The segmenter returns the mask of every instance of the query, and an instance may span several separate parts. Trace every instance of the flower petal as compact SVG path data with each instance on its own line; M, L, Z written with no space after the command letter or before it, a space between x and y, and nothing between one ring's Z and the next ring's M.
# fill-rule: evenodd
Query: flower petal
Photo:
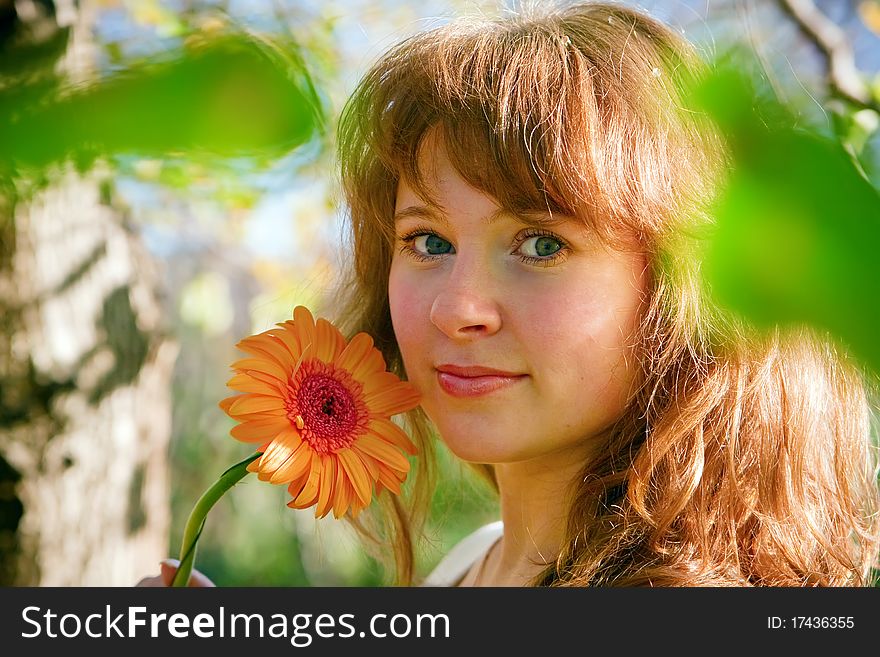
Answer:
M366 508L367 504L364 504L356 495L352 498L351 507L350 506L352 518L356 519L361 512Z
M281 341L294 361L299 359L302 349L300 345L294 328L292 322L286 322L276 325L280 328L272 329L272 334Z
M378 349L372 348L358 364L351 369L352 376L357 380L363 383L373 374L377 372L381 372L385 370L386 366L384 359L381 353Z
M305 350L308 346L316 341L314 319L308 309L302 306L297 306L294 310L293 328L295 331L301 350Z
M257 370L249 370L246 372L241 373L256 380L271 386L278 391L283 398L288 392L288 380L281 380L274 376Z
M403 381L394 386L383 389L378 392L364 396L364 401L374 415L391 416L411 409L418 405L420 400L420 395L417 389L411 383Z
M361 332L354 336L347 346L343 350L336 361L336 365L341 368L352 371L367 357L373 348L374 342L371 336L366 333Z
M311 472L311 449L309 448L307 452L302 452L302 446L297 452L297 458L301 459L301 463L303 467L302 472L296 477L291 480L287 489L293 500L297 497L307 482Z
M367 470L371 482L375 482L378 478L379 474L378 461L364 452L356 449L353 449L356 455Z
M334 485L334 498L332 510L335 519L340 519L347 511L353 490L348 482L347 476L341 462L337 461L335 471L336 475Z
M283 369L287 372L285 379L289 376L290 358L287 354L287 350L279 345L274 343L274 339L264 333L247 337L236 344L236 348L252 355L258 359L270 361Z
M270 483L277 484L296 481L308 473L311 463L312 449L304 440L284 463L280 466L270 478Z
M310 469L308 479L300 492L295 499L288 503L288 506L296 508L307 508L316 502L318 497L318 485L321 473L321 462L320 455L315 452L311 453Z
M332 363L338 355L336 349L338 344L337 339L338 330L329 322L326 319L320 318L316 321L315 330L316 348L315 357L325 363Z
M229 397L225 398L218 403L218 406L225 412L229 415L229 410L232 405L237 399L240 395L236 395Z
M262 413L268 411L284 410L284 401L276 396L269 396L257 394L243 394L236 397L227 412L231 415L239 415L253 413Z
M315 512L315 517L323 518L328 514L332 507L332 503L334 500L334 487L336 476L337 459L333 456L329 455L323 455L321 459L321 476L319 482L319 487L318 500Z
M418 449L403 429L392 422L383 418L374 418L370 420L368 427L370 432L378 436L384 440L398 447L412 455L418 454Z
M231 367L241 373L247 374L253 371L259 372L269 376L281 382L287 382L288 376L284 369L272 359L262 358L246 358L234 362Z
M258 412L248 413L229 413L230 417L239 422L274 419L287 417L287 412L283 409L276 409Z
M388 372L372 373L366 380L363 385L364 396L367 396L379 393L392 388L402 382L395 374Z
M280 417L276 418L265 418L246 421L233 427L230 432L233 437L244 442L259 442L267 440L274 439L277 435L291 427L290 421L285 417Z
M247 374L237 374L226 382L227 387L240 392L280 396L281 392L277 387L258 380Z
M279 338L275 337L270 331L268 331L253 337L259 347L269 354L286 370L289 375L292 364L292 360L286 347Z
M409 462L397 448L386 442L371 434L365 434L355 441L352 449L358 449L395 469L407 472L410 468Z
M337 452L337 456L344 468L355 493L365 507L370 501L372 484L366 468L360 458L350 447Z
M393 472L381 463L379 465L379 475L378 479L379 483L392 492L399 495L401 492L401 483Z
M258 478L264 481L269 480L274 473L289 459L300 445L302 441L297 431L292 426L288 429L283 431L273 440L260 458L256 461L259 473Z

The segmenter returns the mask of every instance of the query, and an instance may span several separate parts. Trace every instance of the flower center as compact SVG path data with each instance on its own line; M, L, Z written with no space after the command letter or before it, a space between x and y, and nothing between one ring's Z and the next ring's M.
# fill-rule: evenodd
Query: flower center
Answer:
M288 417L298 428L303 439L319 454L334 453L349 446L360 433L362 414L356 396L360 391L360 385L342 372L332 371L322 364L306 372L300 381L296 391L294 403L288 407Z

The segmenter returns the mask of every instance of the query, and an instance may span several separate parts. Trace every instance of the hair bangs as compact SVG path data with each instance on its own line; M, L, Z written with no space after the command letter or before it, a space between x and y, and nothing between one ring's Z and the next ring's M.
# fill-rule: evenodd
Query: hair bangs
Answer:
M419 169L419 153L429 135L441 138L452 163L465 180L512 212L540 212L571 215L583 221L595 234L615 245L630 243L633 236L654 237L683 204L677 190L698 188L707 168L705 143L667 84L657 78L671 68L680 76L683 69L680 58L658 56L657 34L635 31L626 50L617 52L620 39L601 38L601 31L620 32L607 8L594 17L596 34L587 35L582 25L568 23L564 12L536 22L450 24L404 41L368 75L358 93L373 124L363 131L370 151L385 170L386 182L405 180L426 200L432 200ZM621 61L616 67L603 60Z
M373 150L388 170L411 185L425 199L432 200L419 167L419 153L428 140L439 138L462 178L512 212L539 212L577 216L606 238L619 231L610 230L613 218L619 215L603 195L595 165L587 156L591 149L584 147L584 140L601 133L599 110L591 101L594 96L589 72L570 51L563 36L548 29L538 35L506 29L490 23L485 29L456 30L452 25L403 44L398 57L389 58L390 69L378 75L379 83L395 96L386 98L384 89L375 89L384 104L383 121L372 130Z

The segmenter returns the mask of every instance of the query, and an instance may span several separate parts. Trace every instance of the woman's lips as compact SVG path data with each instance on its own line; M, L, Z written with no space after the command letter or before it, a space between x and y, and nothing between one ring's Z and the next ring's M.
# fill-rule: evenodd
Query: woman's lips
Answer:
M438 370L437 374L439 384L444 391L451 396L464 398L482 396L511 386L524 379L528 375L496 375L462 376L445 371Z

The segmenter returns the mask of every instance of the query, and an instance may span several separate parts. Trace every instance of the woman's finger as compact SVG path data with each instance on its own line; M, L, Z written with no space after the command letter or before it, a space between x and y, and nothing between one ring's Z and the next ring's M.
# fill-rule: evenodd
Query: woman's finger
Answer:
M167 587L161 575L155 575L157 576L145 577L137 582L136 587Z
M170 587L179 566L179 560L175 559L166 559L160 562L160 567L161 577L164 586ZM189 587L215 587L216 585L206 576L193 568L188 584Z

